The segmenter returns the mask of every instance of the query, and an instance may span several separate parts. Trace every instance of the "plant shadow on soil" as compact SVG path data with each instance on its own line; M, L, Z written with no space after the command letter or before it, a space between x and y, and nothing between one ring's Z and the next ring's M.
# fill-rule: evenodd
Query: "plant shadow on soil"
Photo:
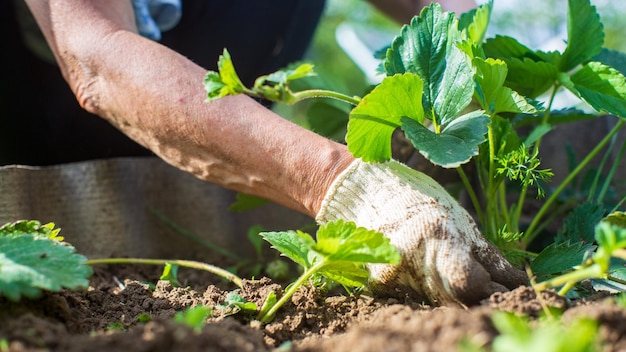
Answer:
M45 294L36 299L23 299L17 303L0 298L0 340L4 340L11 351L177 351L454 351L462 341L481 346L488 346L498 334L490 318L496 310L523 313L536 318L543 309L533 290L523 286L510 292L495 294L477 306L467 309L447 307L433 307L407 299L403 300L342 294L322 295L320 291L306 288L300 290L278 313L274 321L264 326L252 323L242 314L230 315L226 308L216 308L212 317L200 332L174 322L173 318L177 311L199 304L215 307L223 303L228 292L235 292L259 306L270 290L282 293L281 286L268 279L246 281L242 289L236 289L206 273L181 270L180 278L185 280L186 288L176 288L166 281L157 281L160 273L155 267L117 265L96 267L89 289ZM561 319L568 320L578 316L587 316L598 320L605 351L626 350L626 311L605 295L570 303L551 291L542 293L541 300L549 306L566 310ZM139 322L138 317L147 314L152 318L146 323ZM146 282L158 283L152 289Z

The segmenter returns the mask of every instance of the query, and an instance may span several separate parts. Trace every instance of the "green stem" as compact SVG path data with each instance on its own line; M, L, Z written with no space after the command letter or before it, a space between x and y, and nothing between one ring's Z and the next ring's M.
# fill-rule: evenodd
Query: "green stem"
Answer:
M552 107L557 92L560 86L559 84L555 84L553 90L549 99L548 105L546 109L546 112L543 117L541 125L546 124L547 124L551 115L551 105ZM534 146L533 154L538 154L539 149L540 147L541 141L543 137L539 137L535 143Z
M189 268L207 271L225 278L239 287L242 287L242 279L236 275L228 271L213 265L196 261L184 260L158 259L128 258L104 258L102 259L94 259L88 260L85 264L89 265L110 264L135 264L158 265L162 265L171 264Z
M481 207L480 203L476 194L464 170L460 165L457 169L458 173L472 203L481 224L484 224L485 219Z
M294 98L289 104L294 104L301 101L306 99L317 98L329 98L334 99L345 102L351 104L355 106L359 104L361 100L359 98L350 96L337 92L328 90L318 89L309 89L311 90L306 90L292 93Z
M595 278L602 278L606 275L601 266L595 263L585 268L575 270L571 272L558 276L546 281L537 284L535 287L536 290L541 291L551 288L555 288L563 285L567 285L572 283L576 283L582 281L586 279Z
M322 261L307 270L293 283L289 286L287 290L284 294L271 308L266 311L264 315L260 315L256 318L262 323L267 323L271 321L274 317L278 309L287 302L288 302L295 293L313 274L319 270L326 264L325 261Z
M620 163L621 158L626 150L626 139L622 144L622 145L617 155L609 172L601 190L598 196L598 200L602 200L607 192L614 175ZM610 147L606 154L609 155L611 149ZM613 143L616 139L616 135L612 140Z
M624 120L619 119L617 124L613 128L598 144L580 163L561 183L545 202L540 209L529 226L524 237L524 242L527 246L536 237L537 233L535 229L543 216L557 199L560 194L568 185L590 162L611 139L624 125Z

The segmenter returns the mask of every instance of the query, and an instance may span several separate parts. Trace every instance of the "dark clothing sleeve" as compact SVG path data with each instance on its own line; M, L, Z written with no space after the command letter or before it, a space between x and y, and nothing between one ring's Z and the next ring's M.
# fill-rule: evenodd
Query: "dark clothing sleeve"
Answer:
M45 165L114 157L151 155L150 151L135 143L102 118L88 113L82 109L55 64L43 59L25 45L24 34L16 15L15 1L8 0L0 2L0 27L5 63L0 69L0 164ZM244 83L251 84L257 76L269 73L303 58L324 8L324 0L189 0L183 2L183 14L180 23L173 29L163 33L161 43L184 55L201 66L215 71L218 56L227 48Z

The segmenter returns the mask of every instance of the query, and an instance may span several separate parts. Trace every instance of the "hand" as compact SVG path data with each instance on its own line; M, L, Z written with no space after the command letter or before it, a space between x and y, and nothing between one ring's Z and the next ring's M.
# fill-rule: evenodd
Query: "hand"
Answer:
M446 190L430 177L395 161L380 163L366 163L357 158L342 174L335 179L326 194L316 220L321 224L340 219L354 222L359 226L382 232L397 247L402 257L401 263L394 265L373 264L369 266L371 274L371 288L374 293L389 295L404 293L413 294L434 304L453 304L468 305L475 304L495 292L506 291L527 283L528 279L524 272L515 268L506 260L495 246L484 239L471 216Z

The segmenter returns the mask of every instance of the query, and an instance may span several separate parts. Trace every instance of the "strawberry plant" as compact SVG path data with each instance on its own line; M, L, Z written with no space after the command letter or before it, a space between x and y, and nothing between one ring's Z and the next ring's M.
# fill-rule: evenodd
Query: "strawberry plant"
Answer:
M86 264L87 258L75 252L74 247L64 241L53 223L43 225L38 221L18 221L0 226L0 294L14 301L18 300L23 296L32 298L40 295L42 290L53 291L59 291L63 288L75 289L88 287L88 278L92 273L92 269Z
M582 253L595 243L594 227L603 217L617 210L626 198L607 202L617 165L626 147L616 143L616 135L623 127L626 117L626 79L622 73L626 59L624 54L603 48L604 36L603 25L595 7L587 0L568 0L567 47L562 51L544 51L531 49L514 38L502 35L486 38L493 0L459 16L442 10L439 4L433 3L410 21L381 53L379 70L387 76L362 98L321 89L294 91L288 86L295 80L314 75L313 65L307 63L260 77L250 89L241 83L227 51L218 60L218 72L208 71L205 81L208 101L235 94L246 94L276 102L291 104L310 98L332 98L351 104L345 141L351 154L368 162L383 162L391 159L392 134L399 129L423 156L438 167L456 169L470 199L480 227L486 238L498 245L511 261L520 265L537 257L553 273L562 272L562 258L572 253ZM540 153L542 142L560 124L594 119L607 114L616 120L613 128L571 170L556 186L551 185L552 171L541 166ZM528 249L555 217L566 214L567 218L561 231L548 241L555 243L538 256ZM564 201L573 185L586 172L591 172L591 180L586 199ZM553 107L557 94L567 90L594 112L581 111L576 105L558 110ZM620 150L607 176L590 168L591 161L604 153L605 161L616 147ZM522 214L530 197L542 202L535 214ZM463 165L473 162L475 173L469 175Z
M382 234L357 226L353 223L339 220L322 226L318 230L315 239L310 235L301 231L271 232L262 232L261 236L284 255L300 265L304 270L300 277L289 285L284 295L278 300L273 294L267 298L257 318L260 322L265 323L271 321L279 308L287 302L300 287L312 279L323 285L324 279L329 279L346 287L364 287L367 283L369 275L365 265L369 263L388 263L392 264L400 262L400 256L396 250Z

